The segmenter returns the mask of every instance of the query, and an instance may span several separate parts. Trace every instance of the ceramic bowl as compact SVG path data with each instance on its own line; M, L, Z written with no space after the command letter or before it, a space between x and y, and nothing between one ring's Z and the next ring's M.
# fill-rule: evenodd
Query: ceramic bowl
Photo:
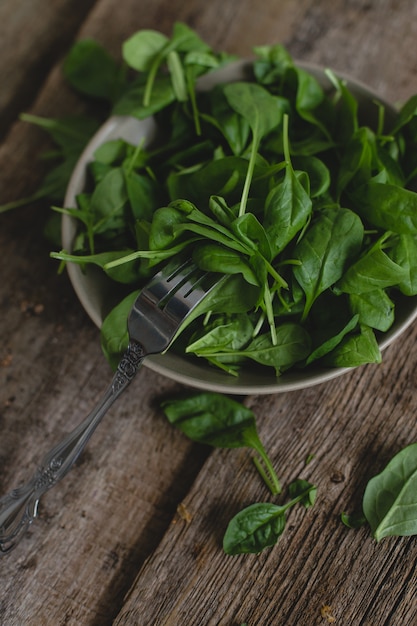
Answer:
M148 357L145 361L146 366L156 372L176 381L196 388L232 394L268 394L291 391L326 382L347 372L351 368L319 368L297 371L290 371L277 378L274 374L248 367L236 378L208 365L201 359L193 359L168 350L167 354ZM142 120L130 117L115 117L110 118L99 130L87 146L79 160L69 183L65 199L65 207L76 207L76 195L83 190L86 183L86 169L97 148L106 141L122 138L134 143L151 141L155 132L155 126L153 118ZM84 273L77 264L68 264L69 277L77 296L85 310L95 324L100 327L106 314L122 298L114 283L109 281L101 271L94 267L90 267ZM384 333L379 343L382 350L401 335L417 316L417 297L403 298L396 308L396 321L389 331ZM357 98L364 123L370 124L376 115L375 99L382 101L379 97L362 84L347 77L343 77ZM199 89L209 89L217 83L243 79L247 74L248 62L239 62L205 76L200 82ZM62 225L63 249L71 250L76 228L74 220L64 215ZM321 68L302 63L298 64L313 74L324 88L330 88L329 80ZM395 116L395 109L384 101L390 115Z

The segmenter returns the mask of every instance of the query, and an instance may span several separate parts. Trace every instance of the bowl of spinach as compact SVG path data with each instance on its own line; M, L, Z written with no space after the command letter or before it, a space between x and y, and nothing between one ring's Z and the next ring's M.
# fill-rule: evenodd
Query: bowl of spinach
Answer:
M356 367L381 361L381 351L402 334L417 315L417 195L413 190L417 169L417 100L412 98L398 111L362 84L326 69L295 63L283 46L256 47L254 60L231 61L206 50L156 41L144 60L138 53L138 39L123 48L126 62L141 76L119 98L112 115L91 140L76 166L67 190L63 220L63 250L53 256L67 262L70 279L83 306L101 332L103 350L110 363L115 365L127 342L126 315L141 286L163 263L174 257L191 256L201 268L218 273L222 280L166 354L147 359L148 367L179 382L199 388L237 394L283 392L322 383Z

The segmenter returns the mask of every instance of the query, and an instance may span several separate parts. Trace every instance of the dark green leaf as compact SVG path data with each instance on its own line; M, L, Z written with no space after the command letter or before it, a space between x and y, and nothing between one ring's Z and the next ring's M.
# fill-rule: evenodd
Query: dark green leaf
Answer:
M73 87L82 93L91 96L104 99L113 102L119 95L124 86L124 79L120 69L116 62L102 46L94 40L90 39L84 39L75 44L66 58L63 65L63 71L66 78Z
M300 261L300 265L294 266L294 275L306 294L306 303L303 316L304 320L317 297L328 288L335 284L342 276L348 264L359 252L363 238L363 226L357 215L348 209L339 208L321 211L295 248L293 257Z
M230 521L223 539L223 548L225 553L229 555L235 555L247 553L258 553L267 548L275 545L285 528L286 521L285 514L285 507L281 507L270 503L256 503L247 507L241 511Z
M413 443L402 450L392 459L381 473L370 480L365 491L363 501L363 509L367 520L371 527L374 538L378 541L384 537L392 535L398 536L417 535L417 443Z
M104 319L101 329L101 344L103 352L113 369L116 370L120 360L121 355L127 348L129 340L127 325L128 315L135 300L138 295L137 290L124 298Z
M368 327L362 326L359 333L347 337L330 353L323 359L324 364L334 367L356 367L368 363L381 363L381 354L374 332Z

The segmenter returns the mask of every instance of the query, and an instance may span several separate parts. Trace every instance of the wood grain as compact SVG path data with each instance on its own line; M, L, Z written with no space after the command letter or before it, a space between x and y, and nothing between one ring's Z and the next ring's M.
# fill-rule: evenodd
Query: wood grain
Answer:
M16 551L0 562L0 624L6 626L86 625L203 626L308 626L315 625L402 626L417 623L416 538L389 538L376 545L366 528L351 532L340 523L340 513L358 509L366 482L402 447L416 440L416 325L385 352L382 365L363 367L329 383L298 392L244 399L257 415L259 429L284 485L299 475L318 484L318 504L308 511L296 507L289 515L287 529L276 547L258 556L226 557L220 545L228 521L240 508L255 501L285 501L286 493L272 499L261 483L247 450L209 450L192 444L167 424L158 407L158 397L181 387L144 368L135 384L110 412L69 477L41 501L40 516ZM263 4L253 0L170 0L92 0L80 3L75 0L3 0L0 9L0 132L5 137L0 147L0 204L31 193L39 182L44 167L37 157L48 144L40 130L17 120L20 110L53 116L80 111L84 105L64 84L60 71L62 56L76 37L94 36L118 57L122 41L139 28L157 28L169 34L175 21L184 21L216 48L248 57L255 44L282 42L296 58L330 66L364 81L393 103L417 92L417 66L413 52L417 33L417 4L411 0L264 0ZM41 231L49 207L42 203L1 216L0 241L0 491L5 492L27 477L42 452L77 423L98 398L111 373L101 354L98 332L79 305L65 276L58 276Z

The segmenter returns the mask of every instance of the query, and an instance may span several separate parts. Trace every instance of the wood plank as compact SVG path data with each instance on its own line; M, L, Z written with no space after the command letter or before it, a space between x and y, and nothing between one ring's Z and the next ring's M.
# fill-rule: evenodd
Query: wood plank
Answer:
M52 3L48 0L32 0L28 2L17 0L15 2L3 1L0 5L0 83L2 87L0 94L0 137L23 108L27 107L39 89L51 68L66 48L96 0L86 0L82 2L74 2L74 0L57 0Z

